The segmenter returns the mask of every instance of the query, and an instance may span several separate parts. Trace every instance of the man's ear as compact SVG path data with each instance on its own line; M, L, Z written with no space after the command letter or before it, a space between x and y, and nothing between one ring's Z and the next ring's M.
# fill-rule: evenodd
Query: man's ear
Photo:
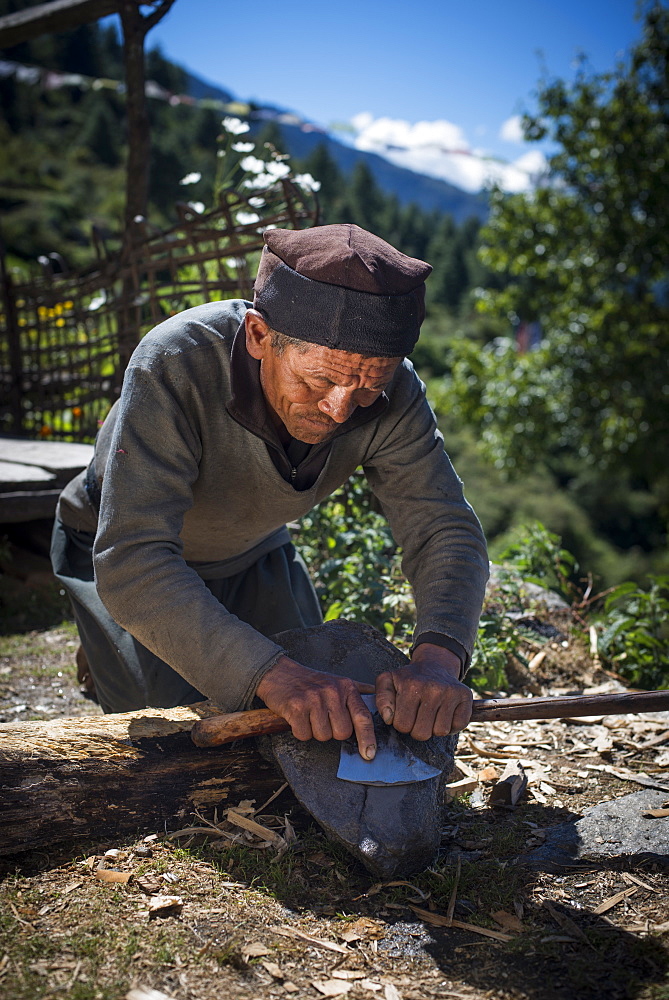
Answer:
M254 309L249 309L245 316L245 325L246 345L248 353L257 360L262 360L270 347L271 337L270 328L259 312Z

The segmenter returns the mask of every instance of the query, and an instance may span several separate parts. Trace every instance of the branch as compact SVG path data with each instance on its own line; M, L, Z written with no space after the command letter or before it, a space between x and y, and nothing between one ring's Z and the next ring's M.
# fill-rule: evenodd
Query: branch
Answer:
M160 0L158 8L152 13L143 17L143 21L145 26L145 33L152 29L169 11L176 0Z

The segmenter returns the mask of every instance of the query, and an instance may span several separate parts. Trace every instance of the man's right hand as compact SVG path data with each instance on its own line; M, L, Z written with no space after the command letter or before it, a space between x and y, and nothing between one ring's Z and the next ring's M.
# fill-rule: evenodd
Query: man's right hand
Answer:
M322 741L348 739L354 731L362 759L371 760L376 754L376 741L372 717L361 698L361 693L374 694L374 686L357 682L352 679L310 669L283 655L263 677L256 692L268 708L288 721L297 740L306 741L313 738Z

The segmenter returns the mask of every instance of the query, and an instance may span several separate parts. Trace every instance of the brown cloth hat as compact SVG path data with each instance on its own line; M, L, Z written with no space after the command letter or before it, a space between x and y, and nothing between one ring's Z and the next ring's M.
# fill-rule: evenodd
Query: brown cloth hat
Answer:
M264 235L265 244L255 285L254 303L272 328L292 337L336 349L373 356L398 357L410 353L416 342L424 315L425 280L432 270L429 264L401 253L383 240L354 224L322 226L307 230L269 230Z

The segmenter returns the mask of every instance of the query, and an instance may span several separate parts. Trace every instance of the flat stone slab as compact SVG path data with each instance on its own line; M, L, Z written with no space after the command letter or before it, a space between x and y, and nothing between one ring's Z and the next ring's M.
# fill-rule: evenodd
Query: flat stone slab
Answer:
M669 817L656 818L643 816L644 812L662 807L669 798L667 791L645 789L613 800L608 800L589 808L578 821L564 823L548 829L545 843L520 859L534 866L552 866L569 865L582 858L608 858L623 855L652 855L669 858Z
M93 455L93 446L88 444L56 441L37 441L24 439L4 438L0 437L0 460L30 466L37 466L55 473L69 473L73 475L78 471L87 467Z
M56 482L56 478L53 472L41 467L17 462L4 460L0 457L0 482L7 484L10 488L14 488L18 484L47 483Z

